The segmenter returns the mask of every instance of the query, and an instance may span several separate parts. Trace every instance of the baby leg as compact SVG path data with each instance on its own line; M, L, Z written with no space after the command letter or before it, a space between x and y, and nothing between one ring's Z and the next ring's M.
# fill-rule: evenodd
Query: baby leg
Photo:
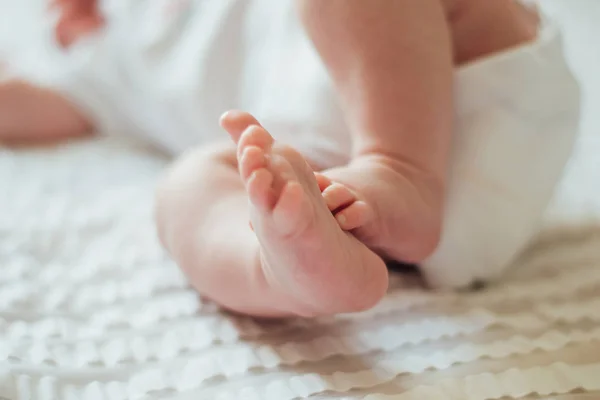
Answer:
M362 0L298 0L299 10L308 34L332 76L348 122L354 153L349 165L322 172L331 180L348 188L373 211L352 233L363 242L383 256L397 261L420 262L436 248L441 227L452 123L452 95L453 77L451 43L443 8L438 0L410 1ZM355 213L354 209L349 208L338 217L351 218L343 213Z
M32 144L40 144L82 136L92 131L92 125L82 113L71 103L59 94L48 89L37 87L22 81L11 80L11 81L0 82L0 143L13 145Z
M362 310L373 306L384 294L387 287L387 271L382 260L354 237L341 229L324 201L316 178L304 158L291 148L277 144L255 119L244 113L228 113L221 122L237 144L204 149L190 153L177 163L167 176L159 191L157 206L158 231L165 246L189 277L197 290L225 307L239 312L270 317L293 315L309 316Z
M441 233L454 121L453 92L455 63L462 64L483 56L534 39L537 26L535 18L513 0L494 0L483 2L475 0L372 1L350 0L298 0L300 14L309 35L334 80L350 127L355 153L350 165L323 172L329 179L350 189L373 211L353 232L360 240L383 255L394 260L417 263L427 258L436 248ZM481 31L486 37L479 41Z

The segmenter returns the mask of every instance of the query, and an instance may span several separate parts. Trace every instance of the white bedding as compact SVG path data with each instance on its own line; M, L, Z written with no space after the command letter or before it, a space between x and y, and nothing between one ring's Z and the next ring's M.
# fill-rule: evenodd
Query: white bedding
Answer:
M543 4L565 23L574 66L585 84L583 135L566 177L547 216L546 232L516 264L513 276L494 288L474 294L434 294L421 291L413 279L398 280L388 297L375 309L363 314L311 321L261 322L220 313L213 305L200 301L157 244L152 223L153 184L167 160L136 144L99 140L51 150L21 151L0 150L0 398L14 400L39 399L253 399L286 400L307 397L381 400L460 399L478 400L587 390L600 392L600 235L593 222L600 213L600 166L597 156L600 146L600 82L596 75L600 61L600 48L594 49L600 5L596 0L545 0ZM555 230L566 223L573 228Z

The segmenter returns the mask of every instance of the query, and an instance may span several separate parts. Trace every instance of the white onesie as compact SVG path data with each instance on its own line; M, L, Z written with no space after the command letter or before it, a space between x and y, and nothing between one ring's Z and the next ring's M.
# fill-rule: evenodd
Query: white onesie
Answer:
M38 46L13 58L21 76L58 90L78 105L103 133L143 136L174 155L193 146L227 138L218 125L218 117L228 109L243 109L256 115L277 139L294 146L324 166L336 166L350 159L350 139L328 74L300 26L291 0L107 0L102 5L109 24L98 34L77 44L66 55L51 45L51 19L41 26ZM421 267L433 287L457 287L497 277L535 233L570 154L578 130L579 108L579 88L565 61L560 33L551 22L545 19L536 42L469 64L456 72L456 124L445 225L440 247ZM39 59L41 50L45 52L44 64L31 62L32 53Z

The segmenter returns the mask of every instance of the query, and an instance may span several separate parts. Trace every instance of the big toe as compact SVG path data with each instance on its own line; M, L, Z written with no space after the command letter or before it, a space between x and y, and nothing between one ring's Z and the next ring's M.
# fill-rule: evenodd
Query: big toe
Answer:
M220 119L220 123L221 127L227 131L233 140L237 144L239 141L241 136L248 127L255 125L260 127L260 124L256 118L247 112L235 110L231 110L223 114Z
M339 211L343 208L348 206L356 200L356 196L345 186L337 183L333 183L323 190L322 195L330 211L334 212Z

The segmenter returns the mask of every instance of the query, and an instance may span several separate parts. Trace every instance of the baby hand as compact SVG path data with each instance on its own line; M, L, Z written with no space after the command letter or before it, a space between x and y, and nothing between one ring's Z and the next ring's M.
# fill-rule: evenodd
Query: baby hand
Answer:
M59 10L60 16L55 31L56 38L60 45L67 48L79 39L95 31L104 25L104 20L100 12L97 4L97 0L53 0L50 6Z

